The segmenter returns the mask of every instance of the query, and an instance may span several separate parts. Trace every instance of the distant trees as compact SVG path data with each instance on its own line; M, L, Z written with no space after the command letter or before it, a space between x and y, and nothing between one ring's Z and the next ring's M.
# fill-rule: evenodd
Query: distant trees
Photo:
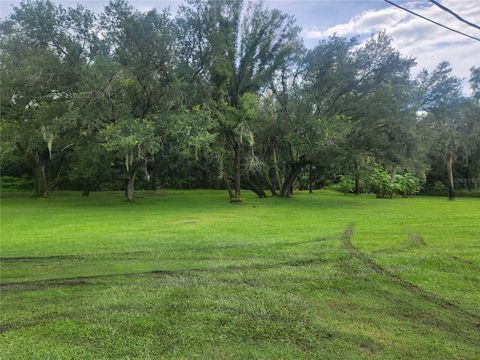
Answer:
M410 69L415 63L412 59L404 58L391 47L389 38L385 34L381 33L357 48L355 39L340 38L335 36L322 42L307 53L302 63L302 69L296 74L288 76L293 80L281 82L275 92L281 107L287 136L283 138L286 145L286 156L290 158L284 184L281 191L281 196L289 196L289 190L299 174L307 165L320 162L332 152L338 153L334 161L341 161L339 155L343 152L346 163L343 170L349 170L356 180L356 190L358 191L361 158L368 156L387 161L398 162L408 151L406 143L414 121L414 110L408 109L408 105L412 98L409 93L412 89L412 83L409 79Z
M1 50L2 72L1 100L2 106L2 127L9 128L8 134L12 136L8 140L15 150L24 155L31 168L35 181L35 194L45 196L58 183L64 173L69 151L73 144L76 131L76 118L73 114L73 100L84 68L95 52L89 45L94 38L93 31L93 14L79 6L66 10L47 1L38 2L22 2L20 6L16 7L11 17L1 23Z
M470 81L469 81L472 91L472 97L464 99L461 115L463 119L458 128L459 134L459 143L458 148L460 151L461 156L459 164L462 165L458 170L461 177L465 179L464 187L471 190L480 186L480 133L480 68L471 67Z
M377 198L391 198L396 195L400 195L404 197L409 197L416 194L420 191L420 186L417 180L413 174L406 172L403 174L397 174L393 176L388 173L379 164L374 164L369 180L373 192L376 194Z
M237 202L241 200L242 164L252 145L251 124L254 119L252 115L253 108L252 95L262 93L275 76L301 48L300 29L296 26L293 18L275 9L269 11L261 2L249 3L245 9L242 1L188 1L186 6L181 7L177 23L179 34L180 53L184 56L181 62L184 79L198 83L200 91L209 95L207 103L214 111L214 115L219 124L220 141L224 149L222 153L223 174L225 185L229 191L231 201Z
M480 68L471 68L470 83L473 96L467 97L448 63L442 63L431 73L424 71L414 80L410 74L415 60L402 56L383 32L359 45L357 40L334 36L321 41L312 50L305 49L293 17L259 3L246 4L242 1L188 0L173 17L168 11L137 11L126 0L112 0L98 16L83 7L65 8L46 0L22 2L0 25L2 165L9 175L22 175L25 171L34 179L36 196L46 196L55 187L78 188L85 194L100 188L124 189L127 200L133 200L136 186L154 189L159 185L226 188L232 202L241 201L241 189L249 189L260 197L275 195L290 197L295 186L312 189L343 177L340 183L346 192L372 190L376 164L381 164L394 190L380 192L408 196L419 190L411 188L413 177L424 180L426 189L441 180L448 188L451 199L455 196L455 186L476 188L480 174Z
M420 110L426 111L426 115L422 120L423 125L430 142L430 156L433 158L444 158L444 162L447 175L446 184L448 188L448 195L450 200L455 198L453 167L453 158L458 146L460 139L459 127L463 121L463 117L461 113L461 109L464 105L461 95L461 80L455 77L451 74L452 70L450 64L443 62L430 74L425 70L419 75L420 105Z

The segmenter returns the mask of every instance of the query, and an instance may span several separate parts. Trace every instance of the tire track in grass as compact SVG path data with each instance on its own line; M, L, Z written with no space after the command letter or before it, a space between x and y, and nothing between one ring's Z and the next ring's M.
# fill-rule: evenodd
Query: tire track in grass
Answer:
M238 271L258 270L279 268L289 266L306 266L341 261L342 257L331 259L322 259L317 256L309 259L303 259L271 264L261 264L189 269L169 270L156 270L144 272L138 272L119 274L95 275L91 276L59 279L52 279L26 282L2 284L1 289L21 290L37 290L54 286L65 286L96 285L94 281L118 277L124 277L148 275L161 276L170 276L185 275L197 273L220 273ZM355 224L350 224L341 234L327 238L298 242L296 244L329 240L340 240L346 250L348 258L353 258L358 260L366 267L406 290L410 293L432 304L442 308L458 316L475 321L475 330L480 330L480 317L465 310L457 305L428 292L409 282L376 263L373 259L359 250L351 241L355 228ZM56 314L47 314L39 317L6 324L0 326L0 334L5 332L39 325L47 321L53 321L69 317L65 314Z
M270 264L236 265L220 267L202 268L197 268L169 270L164 269L134 272L84 276L62 278L39 280L16 282L9 282L0 284L0 289L5 290L36 290L51 286L70 286L91 285L93 280L99 280L120 277L129 277L141 275L159 275L168 276L183 275L191 273L215 273L235 271L261 270L285 267L289 267L306 266L314 264L323 264L338 261L338 258L328 259L316 257L308 258L309 259L298 259L290 261L278 262ZM341 238L338 235L336 239ZM297 254L301 256L306 254Z
M399 253L413 249L423 248L427 248L429 252L440 256L446 259L455 261L457 264L467 265L471 268L475 268L475 269L480 271L480 265L479 265L473 261L465 259L461 257L447 253L431 246L422 238L420 234L412 232L408 233L408 240L402 244L394 246L387 248L376 250L369 252L372 254L392 254Z
M323 259L318 257L307 259L303 259L273 264L260 264L241 266L232 266L212 268L183 269L179 270L158 270L143 272L119 274L100 275L96 275L88 277L51 280L43 280L28 282L3 284L0 287L2 291L7 289L20 291L24 290L29 291L39 290L51 287L62 286L66 286L71 287L85 285L97 285L94 280L103 280L118 277L130 277L150 275L155 276L171 276L188 275L206 273L226 273L238 271L264 270L277 269L284 267L299 267L320 264L325 264L338 261L340 259ZM4 324L0 324L0 335L8 332L37 326L47 322L56 321L66 319L75 321L84 318L69 312L53 312L30 318ZM340 235L335 238L340 240Z
M355 229L355 224L350 224L341 236L341 240L346 250L351 257L356 259L369 269L378 274L383 276L392 282L418 297L430 303L442 308L455 314L474 321L476 330L480 331L480 316L476 315L445 299L433 294L406 280L378 264L370 257L364 253L352 243L351 239Z
M87 277L49 280L43 280L28 282L1 284L2 291L7 289L11 290L28 291L45 289L50 287L63 286L71 287L85 285L97 285L92 281L120 277L129 277L149 275L160 276L171 276L186 275L198 273L225 273L237 271L241 271L275 269L283 267L295 267L306 266L319 263L325 264L331 261L337 261L337 259L329 260L318 258L298 260L273 264L261 264L242 266L232 266L212 268L205 268L173 270L157 270L145 272L128 273L120 274L96 275ZM36 326L46 322L72 318L70 311L69 313L51 313L32 318L0 325L0 335L7 332Z
M140 275L163 275L168 276L183 275L191 273L217 273L234 271L274 269L273 268L306 266L318 263L327 263L333 261L337 261L338 259L327 260L329 259L310 258L312 259L302 259L286 262L282 262L271 264L263 264L230 266L210 268L198 268L171 270L155 270L140 272L136 272L96 275L53 279L39 280L20 282L12 282L0 284L2 290L12 289L27 290L34 290L44 288L50 286L76 286L93 284L90 280L99 280L120 277L130 277Z
M71 313L60 313L54 312L56 313L49 313L32 318L27 319L11 323L8 323L0 325L0 335L10 331L26 328L32 327L51 321L55 321L65 319L73 320Z
M0 289L5 290L39 290L54 286L67 286L96 285L93 281L118 277L126 277L148 275L169 276L186 275L196 273L218 273L255 270L274 269L284 267L296 267L307 266L317 264L324 264L338 261L338 258L326 259L315 256L314 258L306 259L299 259L290 261L271 264L259 264L240 266L232 266L208 268L203 268L172 270L156 270L144 272L137 272L118 274L97 275L71 278L41 280L35 281L0 284ZM46 322L59 320L72 317L70 313L52 313L42 315L38 317L0 325L0 334L10 331L36 326ZM340 240L344 233L333 236L299 242L278 243L276 244L288 245L310 243L331 240Z
M243 248L257 249L260 248L279 248L305 244L328 241L329 240L338 240L340 235L336 235L323 237L308 240L293 242L280 242L268 244L250 244L246 243L223 245L196 247L183 247L171 249L163 249L173 253L180 252L196 252L200 251L209 252L213 250L223 250ZM155 254L155 251L143 250L139 250L137 251L115 252L110 252L94 254L89 253L85 254L54 255L40 256L29 256L7 257L0 257L0 262L10 263L21 262L31 262L57 260L85 260L91 258L102 258L112 256L136 255L149 254Z

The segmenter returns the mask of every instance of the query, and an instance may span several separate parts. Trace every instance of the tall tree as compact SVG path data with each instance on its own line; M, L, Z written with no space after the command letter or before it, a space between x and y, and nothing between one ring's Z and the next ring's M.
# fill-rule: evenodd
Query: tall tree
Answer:
M19 6L14 8L12 15L1 23L1 45L2 85L1 89L2 119L4 126L17 129L9 133L15 136L11 141L27 158L35 175L35 191L37 195L47 196L49 191L58 181L62 172L66 152L71 146L72 139L75 135L76 124L70 115L72 108L72 98L85 65L98 50L90 45L96 37L94 33L94 15L80 6L66 10L47 1L22 2Z
M259 93L267 86L277 71L302 47L299 36L300 30L296 25L293 18L275 9L267 10L262 3L251 3L244 9L242 1L190 1L187 6L181 7L177 24L185 36L180 42L182 54L187 54L184 66L191 69L186 73L193 78L202 77L208 85L211 98L210 105L216 109L225 148L232 153L233 192L230 201L241 201L241 184L242 158L245 154L242 137L249 125L241 114L242 100L247 93ZM229 188L230 179L225 179Z
M362 115L363 108L360 104L376 100L387 90L392 89L392 82L395 81L399 84L407 78L411 67L414 63L413 59L403 58L391 45L391 41L383 32L373 37L362 46L358 47L355 39L347 39L335 36L320 42L318 46L307 53L302 68L297 69L298 74L285 74L274 90L282 110L282 117L287 125L285 131L288 136L284 138L287 158L288 169L281 192L281 196L289 196L294 181L304 168L314 162L318 162L336 147L348 145L347 134L350 130L349 138L355 138L354 132L356 127L362 127L357 122L362 117L370 120L372 113ZM386 110L392 113L401 106L396 104L395 93L389 99L391 108ZM361 149L351 141L350 145L351 157L357 156ZM372 124L371 131L379 131L374 129L376 125Z
M423 121L424 130L428 135L431 146L431 154L432 158L442 158L446 160L439 162L443 163L446 175L445 182L448 189L448 193L449 199L453 200L455 196L454 176L453 172L455 152L457 150L460 136L459 127L461 123L461 112L459 111L462 106L461 81L462 80L452 75L452 69L449 63L445 62L441 62L431 74L425 70L421 73L418 80L420 91L420 110L426 112Z
M104 111L98 114L103 122L102 138L105 142L105 147L120 156L125 163L126 198L133 201L135 180L140 170L147 171L148 163L153 162L154 156L160 149L159 141L165 134L157 132L166 127L161 124L172 110L179 110L174 65L174 35L169 13L165 11L159 13L155 9L144 13L134 10L125 0L116 0L110 2L100 17L100 23L104 31L104 42L108 46L107 59L97 59L98 64L92 68L94 78L98 76L102 80L99 92L90 91L89 97L98 107L102 107Z

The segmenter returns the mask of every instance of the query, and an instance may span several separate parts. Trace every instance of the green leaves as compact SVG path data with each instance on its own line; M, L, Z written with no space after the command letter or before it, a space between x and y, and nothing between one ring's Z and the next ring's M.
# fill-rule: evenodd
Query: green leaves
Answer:
M259 186L267 186L274 174L277 188L283 188L281 182L288 178L292 183L306 165L314 163L318 184L334 179L339 173L360 174L359 161L367 158L394 168L407 169L423 179L427 171L437 180L445 176L444 152L447 147L455 150L454 171L472 179L478 178L479 165L478 116L479 69L473 67L470 82L474 93L471 99L462 98L459 79L453 76L450 64L442 63L431 73L424 72L415 82L409 76L415 60L401 55L384 32L374 35L359 46L357 38L330 37L306 52L294 18L260 2L247 3L241 0L188 0L174 17L167 11L138 11L126 0L112 0L98 17L81 6L65 8L49 0L21 2L1 24L0 46L2 151L18 158L27 157L31 172L39 172L32 164L41 160L51 173L53 161L59 173L78 166L84 148L98 159L103 159L84 143L89 142L107 157L118 159L113 165L118 170L125 165L129 171L143 164L155 176L179 176L176 167L189 179L202 176L201 186L221 186L211 175L221 173L224 185L235 178L238 194L241 180L253 180ZM417 191L407 173L388 179L380 172L373 175L381 195L400 194L408 196Z
M403 174L397 174L393 177L388 173L378 164L375 164L369 177L372 189L378 198L394 197L396 195L400 195L404 197L409 197L416 194L420 191L420 187L418 179L413 174L406 172Z
M342 175L340 179L340 181L336 186L337 190L345 194L348 193L353 193L354 191L355 186L355 182L350 176Z
M419 180L412 174L407 172L402 175L398 174L394 176L393 181L395 188L396 192L404 197L409 197L418 193L421 189L419 184Z
M212 116L209 110L196 105L192 110L183 109L178 111L164 116L158 114L156 123L157 129L161 128L160 132L164 134L165 141L178 152L185 154L191 153L196 154L203 149L208 149L216 138L217 128L218 124Z
M155 124L152 120L148 119L130 118L126 117L121 119L116 123L107 125L101 132L100 136L104 139L104 146L106 150L116 154L120 158L125 159L127 172L130 171L140 164L148 160L153 154L159 150L160 146L159 140L155 134Z

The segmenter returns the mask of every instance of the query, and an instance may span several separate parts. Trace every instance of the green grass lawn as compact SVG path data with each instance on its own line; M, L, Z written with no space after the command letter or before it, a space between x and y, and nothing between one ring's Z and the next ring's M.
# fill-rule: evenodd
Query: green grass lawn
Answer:
M345 359L368 358L405 359L480 359L480 199L463 198L450 202L443 198L426 198L383 200L367 196L346 196L332 192L298 193L291 199L257 199L245 192L246 202L240 205L231 205L223 191L163 191L140 192L135 203L123 202L121 193L94 193L86 199L75 192L56 192L47 199L33 199L26 193L3 193L1 211L1 336L0 355L2 359L205 359Z

